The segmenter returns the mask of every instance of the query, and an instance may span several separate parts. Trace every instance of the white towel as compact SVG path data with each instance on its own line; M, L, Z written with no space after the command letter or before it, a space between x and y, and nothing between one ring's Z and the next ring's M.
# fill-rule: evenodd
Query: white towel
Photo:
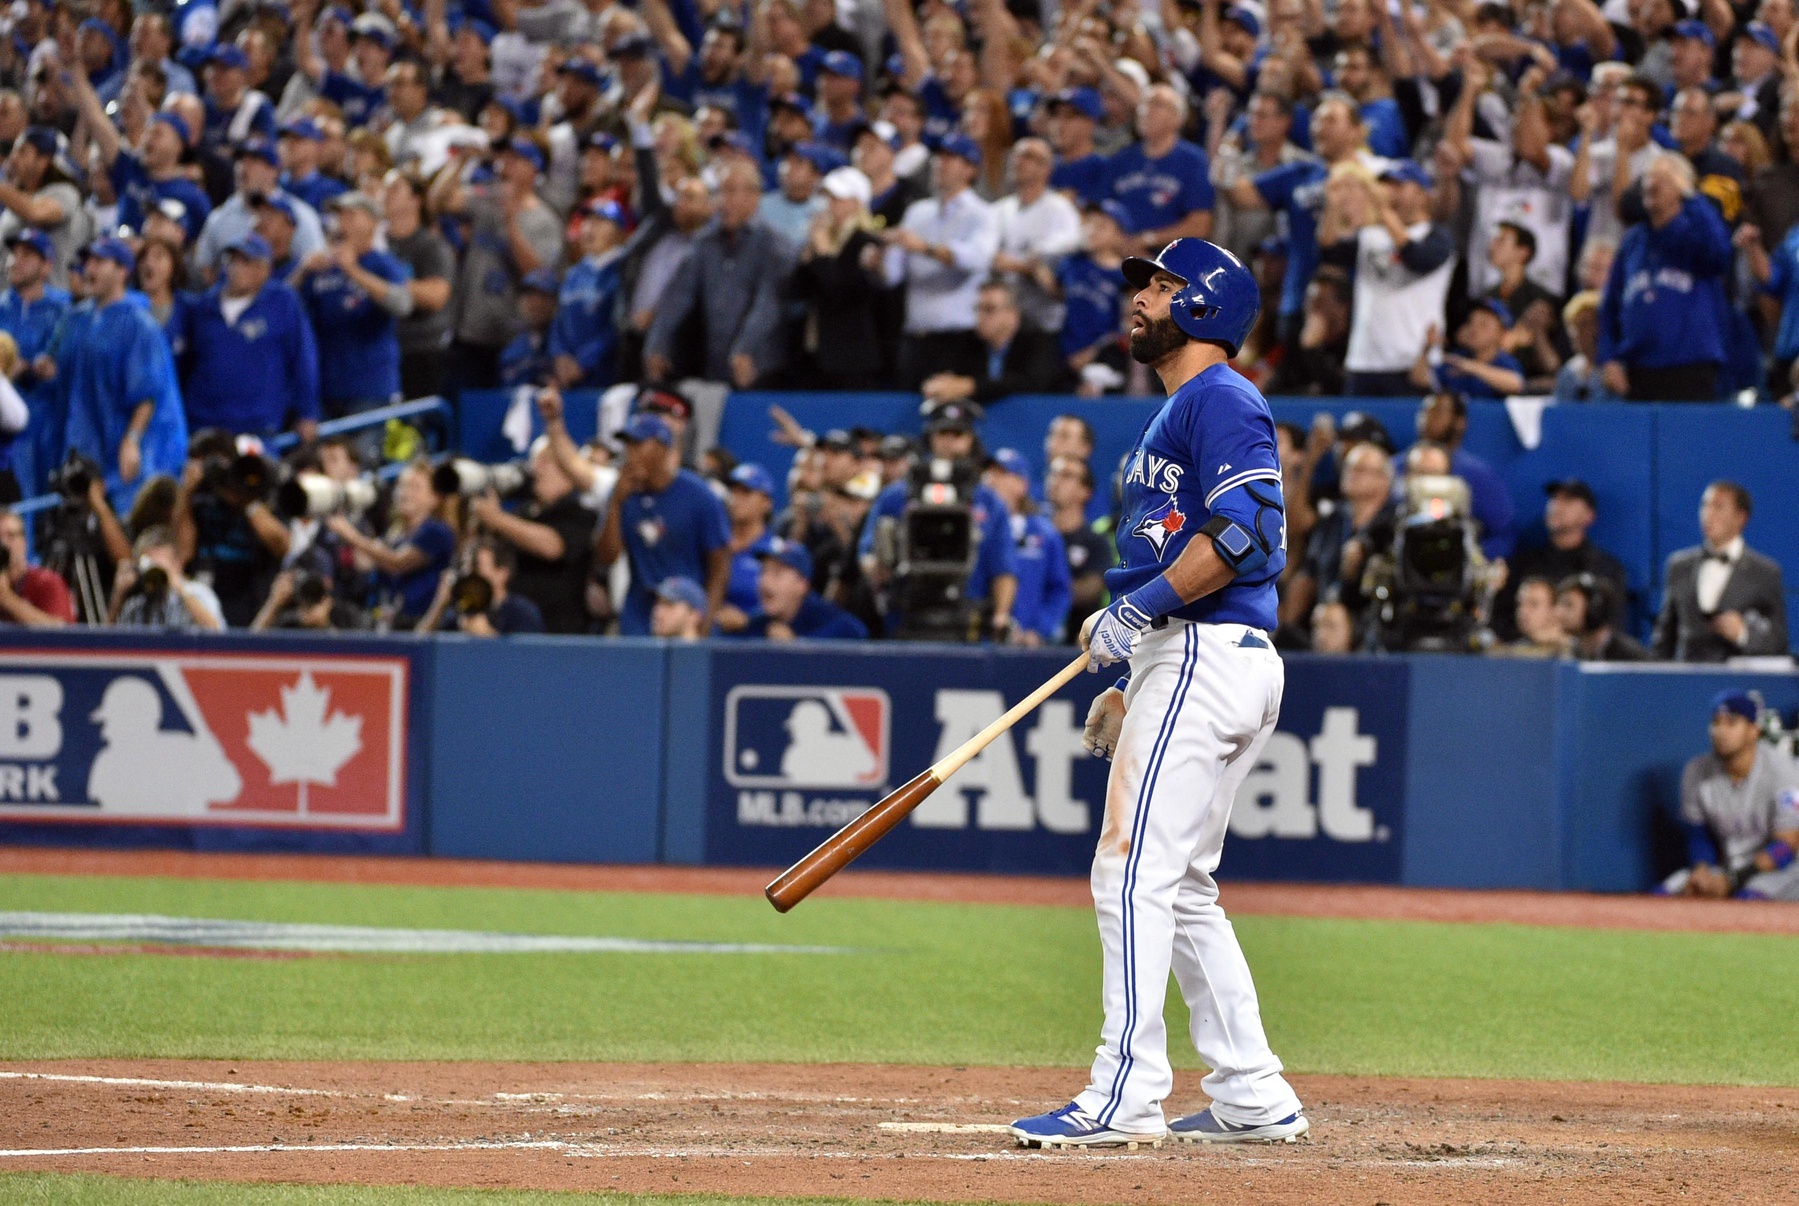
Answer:
M501 433L509 442L517 454L524 454L530 446L533 436L535 386L521 385L514 390L512 401L501 423Z
M1504 402L1518 440L1526 450L1534 450L1540 445L1542 436L1542 416L1545 408L1554 404L1553 398L1548 396L1514 396L1505 398Z

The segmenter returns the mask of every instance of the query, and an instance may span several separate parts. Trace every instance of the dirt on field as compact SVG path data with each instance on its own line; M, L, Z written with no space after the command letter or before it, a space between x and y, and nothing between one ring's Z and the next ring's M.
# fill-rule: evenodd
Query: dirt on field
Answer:
M0 1065L0 1169L253 1181L382 1184L1072 1203L1147 1202L1413 1203L1792 1202L1799 1196L1799 1090L1297 1076L1315 1133L1292 1146L1221 1149L1171 1145L1159 1151L1073 1153L1018 1150L998 1128L1013 1117L1061 1104L1085 1077L1075 1070L867 1066L283 1063L167 1061L65 1061ZM1195 1108L1202 1100L1196 1074L1181 1074L1171 1105Z

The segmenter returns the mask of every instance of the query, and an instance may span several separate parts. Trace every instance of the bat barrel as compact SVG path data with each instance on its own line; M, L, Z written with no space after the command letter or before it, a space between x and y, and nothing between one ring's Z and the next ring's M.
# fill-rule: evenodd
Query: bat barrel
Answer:
M941 783L931 770L926 770L836 832L769 884L765 890L766 897L777 911L785 913L863 853L901 821Z

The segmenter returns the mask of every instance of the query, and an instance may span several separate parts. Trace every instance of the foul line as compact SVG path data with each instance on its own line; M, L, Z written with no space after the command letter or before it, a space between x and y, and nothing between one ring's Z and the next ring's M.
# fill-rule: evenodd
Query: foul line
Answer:
M1011 1127L1007 1124L995 1123L905 1122L883 1122L878 1125L884 1130L909 1133L938 1133L947 1134L970 1133L999 1134L1009 1133Z
M197 1146L127 1146L50 1149L22 1149L0 1150L0 1158L53 1157L95 1155L141 1155L248 1154L294 1152L439 1152L465 1150L571 1149L572 1145L554 1141L468 1141L448 1144L357 1143L277 1144Z
M367 1096L371 1094L357 1094L331 1090L226 1082L216 1082L33 1072L25 1071L0 1071L0 1079L29 1080L152 1088L185 1089L228 1092L278 1094L334 1097ZM393 1101L412 1100L404 1095L387 1094L385 1099Z

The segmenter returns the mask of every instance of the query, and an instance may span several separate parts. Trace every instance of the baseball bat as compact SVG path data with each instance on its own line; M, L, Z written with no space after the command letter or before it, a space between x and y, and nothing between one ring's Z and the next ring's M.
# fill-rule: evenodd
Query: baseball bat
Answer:
M959 769L1088 666L1088 653L1084 651L1071 663L972 738L837 831L768 885L764 893L777 912L786 913L883 837Z

